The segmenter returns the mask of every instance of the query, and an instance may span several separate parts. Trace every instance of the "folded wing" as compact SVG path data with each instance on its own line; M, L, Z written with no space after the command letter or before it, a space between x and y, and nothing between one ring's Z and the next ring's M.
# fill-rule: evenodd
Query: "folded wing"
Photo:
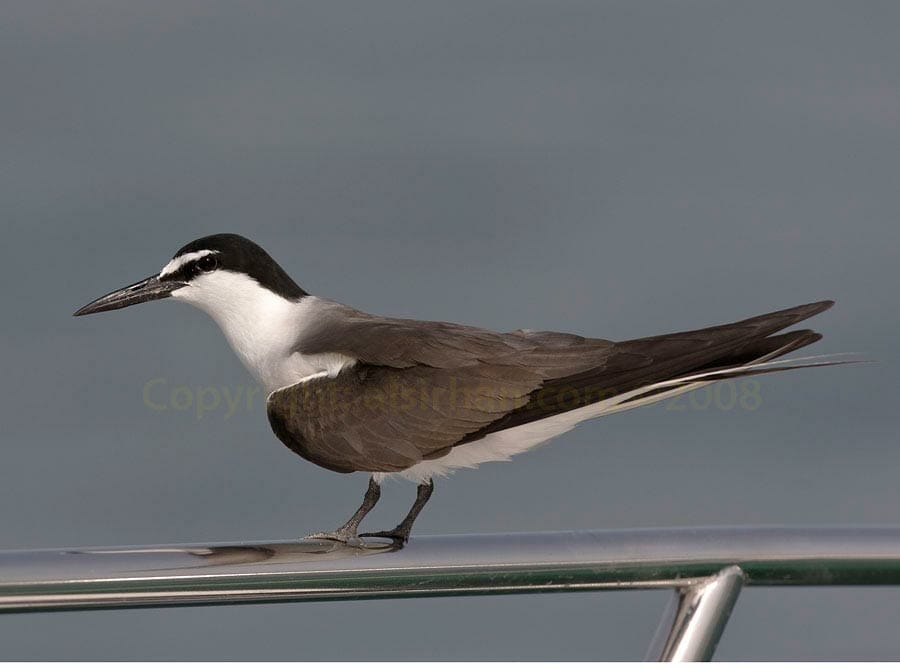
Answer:
M267 403L268 417L277 436L293 451L321 466L340 472L362 471L387 472L401 471L427 459L440 458L458 445L474 442L488 434L540 420L618 395L632 400L658 392L658 383L713 370L737 370L749 363L776 357L817 340L819 335L807 330L778 335L774 334L830 307L832 302L818 302L711 328L620 342L586 338L562 333L518 331L505 334L448 323L378 318L337 305L297 347L302 354L341 353L358 361L333 378L321 377L272 392Z

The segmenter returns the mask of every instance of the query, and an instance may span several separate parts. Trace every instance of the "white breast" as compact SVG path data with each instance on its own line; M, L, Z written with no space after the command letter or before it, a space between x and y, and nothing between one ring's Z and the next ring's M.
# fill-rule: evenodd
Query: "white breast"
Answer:
M232 348L250 372L256 376L268 392L297 383L315 375L336 376L342 368L355 364L355 359L334 353L305 356L293 350L304 328L314 321L316 312L321 306L317 298L310 296L295 300L289 300L261 287L258 282L244 274L225 270L218 270L192 278L190 285L172 292L172 297L193 305L209 314L219 325Z

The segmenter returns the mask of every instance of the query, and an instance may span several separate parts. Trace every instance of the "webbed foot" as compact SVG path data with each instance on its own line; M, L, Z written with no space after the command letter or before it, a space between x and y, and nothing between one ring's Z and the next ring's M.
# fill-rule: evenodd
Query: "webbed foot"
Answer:
M322 539L335 541L353 546L359 545L361 543L359 537L355 532L345 531L342 529L331 532L320 532L307 535L303 538L313 540L320 540Z

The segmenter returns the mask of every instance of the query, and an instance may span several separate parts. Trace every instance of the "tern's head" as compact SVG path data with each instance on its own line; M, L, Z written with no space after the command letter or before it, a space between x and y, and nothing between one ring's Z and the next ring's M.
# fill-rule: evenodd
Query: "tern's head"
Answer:
M264 250L252 241L235 234L217 234L195 240L181 248L159 273L99 298L75 312L77 316L117 309L144 302L171 297L189 302L211 313L224 308L238 308L242 302L275 296L288 300L295 300L307 295Z

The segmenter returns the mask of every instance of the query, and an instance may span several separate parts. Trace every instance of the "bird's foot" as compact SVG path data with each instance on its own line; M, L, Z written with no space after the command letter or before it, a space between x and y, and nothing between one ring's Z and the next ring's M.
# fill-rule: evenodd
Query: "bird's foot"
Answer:
M394 544L401 547L405 545L409 540L410 532L395 528L395 530L363 533L359 534L359 538L384 538L391 539Z
M359 536L354 532L347 530L340 529L332 532L320 532L307 535L303 538L313 540L322 540L320 539L331 540L353 546L360 544Z

